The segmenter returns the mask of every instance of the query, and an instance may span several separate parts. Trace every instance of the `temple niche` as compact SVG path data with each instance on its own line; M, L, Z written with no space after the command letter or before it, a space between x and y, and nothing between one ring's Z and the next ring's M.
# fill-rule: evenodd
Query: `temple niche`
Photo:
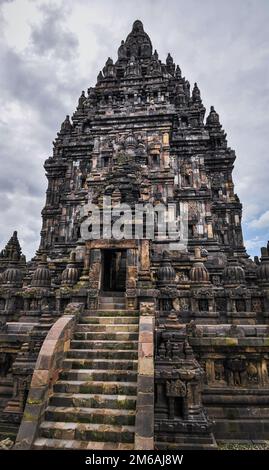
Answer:
M53 150L44 165L48 182L42 220L40 244L33 259L26 263L16 231L0 253L0 428L15 439L20 425L40 349L49 330L78 303L83 309L64 359L68 366L51 392L52 409L48 407L33 448L82 448L87 439L99 448L100 442L110 445L111 433L98 427L104 424L131 427L117 432L116 444L134 448L137 366L136 362L139 355L140 321L154 317L154 386L150 387L153 422L142 423L157 449L214 449L219 439L269 440L269 410L267 406L269 389L268 359L269 311L269 246L262 248L261 257L251 260L244 246L241 223L242 205L234 190L233 171L236 155L230 147L218 113L213 106L206 112L198 84L191 86L170 53L162 60L154 49L141 21L136 20L128 37L121 41L116 59L109 57L97 77L96 85L81 93L73 115L65 117L53 144ZM177 235L168 237L166 230L156 236L158 217L152 218L148 234L144 215L136 227L130 224L128 237L119 238L107 229L104 219L112 212L112 222L120 225L122 214L116 211L118 204L128 204L133 215L137 204L149 203L156 209L174 202L178 221L183 203L188 205L188 240L184 249L177 249ZM111 402L105 398L104 411L96 412L94 424L89 420L84 434L74 430L80 423L72 421L75 412L85 422L77 408L85 405L71 403L67 393L82 393L83 387L102 401L106 387L116 404L113 412ZM91 202L99 208L100 231L98 236L83 236ZM68 441L64 438L65 418L58 406L68 403L72 427L66 433L73 436ZM83 384L82 361L100 378ZM126 395L127 408L121 416L117 395ZM102 378L97 369L96 360L102 363ZM57 401L57 393L61 394L62 402ZM122 362L122 370L114 370ZM105 197L110 201L103 207Z

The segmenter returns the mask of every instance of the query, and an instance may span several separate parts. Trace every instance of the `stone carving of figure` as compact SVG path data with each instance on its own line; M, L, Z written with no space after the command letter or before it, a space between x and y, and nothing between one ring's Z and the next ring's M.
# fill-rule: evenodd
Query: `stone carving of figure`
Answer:
M259 380L258 371L257 365L253 363L249 363L247 367L247 371L248 381L253 384L258 384Z
M225 381L225 371L224 366L222 362L215 362L214 366L215 372L215 380L223 382Z
M175 380L167 381L166 384L166 393L168 397L185 397L187 392L186 387L186 385L179 379Z
M165 343L166 349L166 358L172 358L172 351L173 347L171 342L169 341L171 340L167 340L166 345Z
M226 370L227 376L228 385L241 386L245 384L246 378L246 360L240 357L233 357L235 358L228 359L226 364L227 366Z

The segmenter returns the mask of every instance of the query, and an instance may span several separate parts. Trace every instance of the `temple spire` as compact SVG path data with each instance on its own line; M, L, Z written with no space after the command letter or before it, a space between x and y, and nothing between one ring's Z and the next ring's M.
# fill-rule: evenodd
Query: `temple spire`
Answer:
M5 258L8 260L13 260L15 255L18 260L22 256L22 252L20 244L18 239L17 232L18 231L14 231L13 234L9 240L5 247L1 252L0 254L0 258Z
M132 56L141 58L143 59L152 57L152 45L149 36L145 33L143 25L140 20L136 20L133 24L132 31L127 37L125 44L126 52L128 58Z

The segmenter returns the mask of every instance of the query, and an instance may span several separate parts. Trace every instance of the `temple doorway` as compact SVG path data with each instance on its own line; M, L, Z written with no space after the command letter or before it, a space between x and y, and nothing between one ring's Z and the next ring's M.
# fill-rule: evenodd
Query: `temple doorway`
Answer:
M102 288L103 292L125 292L126 288L126 250L108 249L102 250Z

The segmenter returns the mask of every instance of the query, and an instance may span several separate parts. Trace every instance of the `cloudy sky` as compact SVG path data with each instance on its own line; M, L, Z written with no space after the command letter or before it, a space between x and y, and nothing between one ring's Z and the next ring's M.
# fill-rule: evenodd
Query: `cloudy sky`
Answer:
M97 75L109 55L115 59L119 42L127 36L135 19L141 19L162 61L169 51L193 86L196 80L201 90L203 101L207 109L213 104L220 115L221 121L228 135L228 145L236 150L237 158L234 173L236 190L244 205L244 238L250 255L259 254L259 247L265 244L269 236L269 153L268 149L269 109L269 0L137 0L0 0L0 247L4 245L13 231L17 228L24 253L30 258L38 247L41 224L40 212L44 204L46 181L42 163L51 153L52 143L66 114L72 114L82 89L95 85Z

